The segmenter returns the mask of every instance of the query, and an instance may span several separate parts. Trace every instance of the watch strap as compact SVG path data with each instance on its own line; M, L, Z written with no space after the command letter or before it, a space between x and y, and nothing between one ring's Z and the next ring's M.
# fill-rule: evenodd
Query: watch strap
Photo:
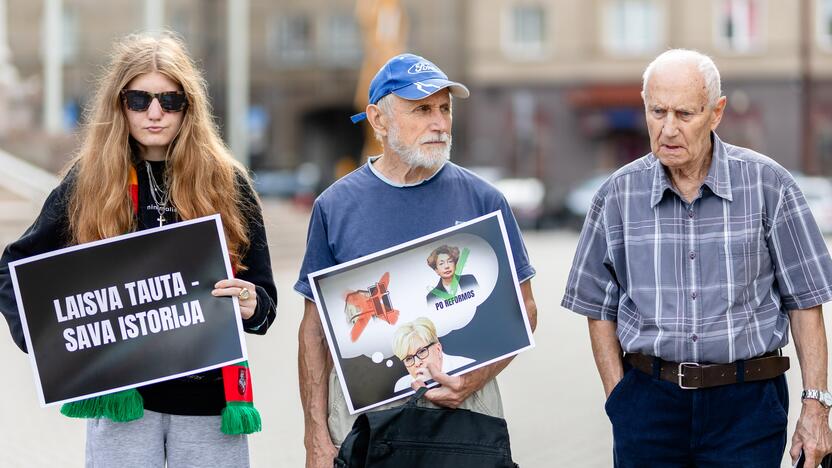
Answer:
M804 389L801 395L801 400L810 399L816 400L824 407L828 409L832 404L832 394L827 391L815 389Z

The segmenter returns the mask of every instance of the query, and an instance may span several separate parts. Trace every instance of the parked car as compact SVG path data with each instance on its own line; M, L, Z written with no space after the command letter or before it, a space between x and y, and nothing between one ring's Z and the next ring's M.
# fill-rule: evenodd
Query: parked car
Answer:
M793 173L795 180L803 193L809 207L820 229L824 234L832 235L832 180L826 177L808 176L798 173ZM593 196L611 173L601 173L587 179L573 188L568 195L565 204L566 209L570 218L570 224L577 227L581 226L591 205Z
M574 227L580 228L591 206L592 200L596 192L612 173L610 172L599 173L585 180L574 187L567 196L565 202L565 207L568 219L568 224Z
M315 194L320 178L320 171L313 163L303 163L294 170L269 170L256 171L253 175L254 188L261 197L300 198L307 198Z
M832 234L832 182L828 177L808 176L798 173L793 175L798 185L803 193L809 207L822 233L829 235Z
M494 184L504 195L516 218L518 223L521 228L539 228L541 219L544 215L544 209L545 189L543 184L538 178L504 178L496 181Z
M524 229L529 228L539 228L545 213L545 187L542 181L534 177L520 178L505 177L504 172L501 168L490 166L474 166L469 169L495 186L505 197L514 214L519 226Z

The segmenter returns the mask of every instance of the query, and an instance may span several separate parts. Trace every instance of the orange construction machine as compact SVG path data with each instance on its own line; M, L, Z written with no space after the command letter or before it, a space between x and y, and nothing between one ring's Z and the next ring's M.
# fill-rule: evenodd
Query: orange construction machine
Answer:
M389 272L385 272L379 281L370 286L365 290L349 291L345 293L345 313L348 323L352 325L350 336L352 342L356 342L373 317L393 325L398 321L399 311L393 308L390 298L388 287L389 281Z

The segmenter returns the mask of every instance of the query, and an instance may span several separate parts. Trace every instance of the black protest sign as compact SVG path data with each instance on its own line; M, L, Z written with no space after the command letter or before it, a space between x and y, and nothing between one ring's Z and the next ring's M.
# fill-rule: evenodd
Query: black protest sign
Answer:
M71 401L143 385L220 367L246 358L237 302L227 297L214 297L211 292L216 281L231 277L231 270L219 215L215 215L60 250L14 262L10 267L28 348L42 405Z

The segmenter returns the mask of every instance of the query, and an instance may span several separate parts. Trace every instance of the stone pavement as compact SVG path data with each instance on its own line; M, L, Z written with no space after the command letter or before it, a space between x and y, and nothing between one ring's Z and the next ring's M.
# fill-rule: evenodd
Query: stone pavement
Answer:
M539 311L539 325L535 335L536 349L519 355L499 377L516 461L524 468L576 467L599 468L611 466L611 445L610 426L603 409L603 393L593 362L585 320L560 308L560 301L577 239L575 232L527 232L526 239L529 252L538 272L533 284ZM264 207L274 270L279 292L278 319L266 336L247 336L257 404L264 417L264 431L250 438L252 465L256 467L302 467L304 459L303 438L303 420L297 384L297 332L302 310L302 299L292 290L304 248L308 212L286 203L267 200ZM0 467L26 468L83 467L84 423L61 416L56 408L38 407L29 360L10 342L6 325L0 325L0 358L4 362L3 379L0 388ZM791 394L791 429L799 409L800 376L793 348L786 349L793 357L793 369L789 371ZM0 221L0 241L4 243L19 236L36 213L31 213L28 222ZM832 324L827 314L827 328Z

